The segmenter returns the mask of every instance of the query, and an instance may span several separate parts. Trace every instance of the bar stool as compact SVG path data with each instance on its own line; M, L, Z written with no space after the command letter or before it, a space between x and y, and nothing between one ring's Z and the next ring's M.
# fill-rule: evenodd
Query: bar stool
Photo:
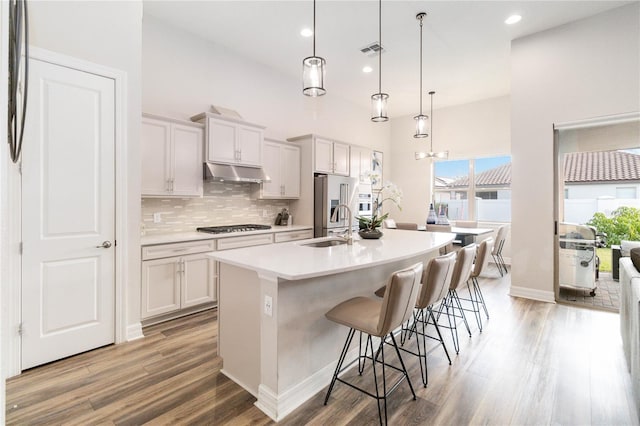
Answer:
M431 259L427 265L423 273L421 290L416 303L416 309L413 314L414 318L414 322L407 331L409 340L412 334L416 333L418 353L414 353L407 349L401 348L403 350L419 357L422 380L425 388L428 384L427 355L437 348L441 345L451 366L451 359L443 339L437 322L433 312L433 306L442 300L446 296L450 286L454 267L456 260L456 253L453 252L448 254ZM426 339L428 338L438 341L440 344L427 351L426 346ZM428 323L434 326L437 336L428 335L426 331ZM422 338L422 352L420 348L420 335Z
M384 401L384 424L387 424L387 397L406 379L415 401L415 393L408 375L394 336L393 330L409 319L415 305L420 286L423 267L421 262L410 267L393 273L388 282L383 300L366 297L355 297L339 304L325 314L326 318L332 321L346 326L350 329L328 389L324 404L326 405L336 381L344 383L376 399L380 423L383 424L380 400ZM376 391L375 395L359 387L340 378L339 375L357 361L362 358L371 360ZM358 357L343 367L351 342L356 331L367 333L367 342L364 355L358 354ZM401 369L385 362L384 345L388 335L390 338L401 365ZM387 393L385 367L389 367L403 374ZM382 396L379 390L376 369L377 363L381 364L383 383ZM380 342L377 350L374 354L372 336L379 337ZM371 351L371 356L366 355L369 347Z
M499 271L501 276L508 273L504 259L502 255L503 246L504 246L506 238L506 234L508 229L508 225L503 225L499 227L496 235L495 244L491 253L493 257L495 264Z
M457 290L467 283L470 277L477 245L473 243L462 248L458 251L447 296L445 297L440 306L436 320L438 320L444 309L448 319L449 326L443 326L451 330L452 337L456 354L459 354L459 342L457 330L457 318L462 318L470 338L471 336L471 331L462 306ZM456 308L460 314L456 314Z
M476 302L477 304L482 305L487 319L489 319L489 315L479 283L478 278L488 265L489 255L493 250L494 244L494 239L491 237L484 240L479 244L473 269L470 275L475 296Z
M480 309L481 304L488 320L489 316L477 278L482 272L488 263L489 254L493 247L494 242L493 238L489 238L484 240L478 245L474 263L470 272L470 276L466 283L469 294L469 298L458 297L460 301L468 301L471 305L471 309L463 308L464 310L473 312L480 332L482 332L483 328Z

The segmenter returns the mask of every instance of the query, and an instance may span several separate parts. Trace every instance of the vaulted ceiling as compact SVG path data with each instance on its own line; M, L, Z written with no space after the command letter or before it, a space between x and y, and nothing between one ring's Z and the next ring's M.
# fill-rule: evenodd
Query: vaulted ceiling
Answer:
M424 52L423 91L425 108L428 112L428 90L436 90L435 108L461 104L508 94L510 89L510 44L511 40L600 13L632 2L622 1L406 1L384 0L382 4L382 44L386 51L382 57L382 91L389 94L389 116L417 114L419 107L419 27L416 14L423 11L428 13L424 23ZM312 39L300 35L301 28L312 27L313 1L158 1L144 0L144 13L217 44L301 81L302 59L312 54ZM338 96L367 108L372 94L377 92L378 80L377 58L365 56L359 49L378 40L378 1L330 1L318 0L316 7L316 53L327 60L326 96ZM522 22L509 26L503 21L512 14L522 15ZM362 70L365 65L370 65L374 71L365 75Z

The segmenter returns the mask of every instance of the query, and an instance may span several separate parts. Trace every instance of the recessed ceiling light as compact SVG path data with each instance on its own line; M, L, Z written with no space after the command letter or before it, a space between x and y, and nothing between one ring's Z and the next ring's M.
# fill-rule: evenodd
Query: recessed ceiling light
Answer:
M369 73L373 71L372 67L368 66L364 66L366 67L363 67L362 71L365 73Z
M313 31L311 29L307 28L303 28L300 32L300 34L304 37L310 37L313 35Z
M523 18L519 15L511 15L504 21L506 24L511 25L516 23L520 21Z

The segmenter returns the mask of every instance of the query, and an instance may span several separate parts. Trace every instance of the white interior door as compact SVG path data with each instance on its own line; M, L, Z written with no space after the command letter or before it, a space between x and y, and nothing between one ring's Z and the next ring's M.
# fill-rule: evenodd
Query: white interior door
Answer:
M29 95L23 156L22 197L23 269L22 296L22 370L114 342L115 334L115 263L115 186L114 182L115 112L115 87L114 80L78 70L32 59L30 63Z

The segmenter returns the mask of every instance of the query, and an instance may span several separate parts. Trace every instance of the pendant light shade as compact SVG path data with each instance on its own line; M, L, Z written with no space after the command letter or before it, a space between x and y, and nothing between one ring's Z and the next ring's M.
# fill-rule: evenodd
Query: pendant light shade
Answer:
M422 58L423 50L422 46L423 40L423 19L428 15L424 12L416 14L416 19L418 19L420 23L420 88L419 92L420 102L420 114L414 117L416 121L416 131L413 138L423 138L428 137L428 133L427 122L429 117L422 113L422 90L423 62Z
M303 60L303 94L307 96L315 97L324 95L326 92L324 85L326 65L326 62L324 58L316 56L315 47L316 28L315 24L316 10L316 1L314 0L313 3L313 56L307 57Z
M371 96L372 108L372 115L371 120L375 122L383 122L388 121L387 106L389 96L386 93L382 93L381 86L381 73L382 75L381 59L383 51L381 35L381 8L382 0L379 0L379 37L378 44L380 47L378 51L379 67L379 81L378 93Z
M430 110L430 121L431 119L430 128L431 126L430 133L430 152L415 152L415 159L418 160L426 158L443 159L448 159L448 151L438 152L433 152L433 96L435 93L434 91L430 91L429 93L431 101L430 102L431 105Z

